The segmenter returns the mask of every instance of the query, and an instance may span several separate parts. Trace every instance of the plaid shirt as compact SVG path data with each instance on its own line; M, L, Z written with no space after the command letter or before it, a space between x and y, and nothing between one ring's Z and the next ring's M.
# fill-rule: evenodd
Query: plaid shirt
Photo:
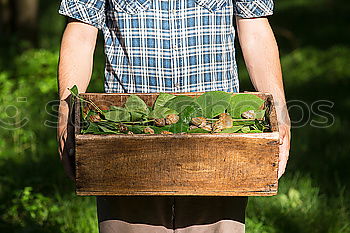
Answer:
M234 40L235 35L234 22L234 15L249 18L271 15L273 10L273 0L62 0L59 13L94 26L102 30L104 35L106 60L105 73L105 89L106 93L121 92L132 93L209 91L218 90L230 92L237 92L239 87L235 57Z

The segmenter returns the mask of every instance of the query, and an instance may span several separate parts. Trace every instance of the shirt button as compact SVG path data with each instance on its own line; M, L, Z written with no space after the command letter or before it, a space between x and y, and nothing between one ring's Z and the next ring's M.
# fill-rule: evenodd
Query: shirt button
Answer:
M174 9L175 10L171 10L171 12L174 16L176 14L176 10Z
M179 82L178 84L177 82L175 85L176 88L179 88L180 86Z

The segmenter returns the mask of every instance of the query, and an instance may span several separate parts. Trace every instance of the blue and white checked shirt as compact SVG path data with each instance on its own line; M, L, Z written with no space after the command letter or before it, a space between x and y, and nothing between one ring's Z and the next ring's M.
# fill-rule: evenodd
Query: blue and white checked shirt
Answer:
M273 14L273 0L62 0L59 13L94 26L103 31L105 42L106 65L105 70L105 92L110 93L121 93L180 92L209 91L218 90L230 92L237 92L239 87L234 45L235 30L234 25L234 15L248 18L265 16Z

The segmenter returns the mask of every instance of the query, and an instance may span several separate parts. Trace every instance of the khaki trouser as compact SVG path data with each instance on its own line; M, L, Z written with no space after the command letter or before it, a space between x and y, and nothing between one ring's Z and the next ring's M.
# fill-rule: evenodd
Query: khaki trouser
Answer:
M196 233L244 233L245 229L244 221L247 201L247 197L157 197L143 196L141 197L97 197L97 207L100 233Z

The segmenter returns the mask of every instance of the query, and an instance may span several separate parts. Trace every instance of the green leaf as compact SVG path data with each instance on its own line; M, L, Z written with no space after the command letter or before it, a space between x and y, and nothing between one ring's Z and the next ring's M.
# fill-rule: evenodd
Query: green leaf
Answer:
M101 125L98 125L98 126L104 133L109 134L118 134L118 132L114 130L112 130L108 128Z
M156 100L154 104L153 109L156 109L160 107L164 107L167 102L172 99L176 97L175 95L167 93L160 93Z
M153 129L155 134L161 134L162 131L167 130L169 129L163 129L163 127L152 126L148 126Z
M208 131L200 128L197 128L189 130L188 129L187 133L211 133Z
M95 115L96 113L92 110L90 110L86 113L88 114L84 114L82 110L82 116L83 120L89 120L89 118L91 115Z
M149 114L149 118L163 118L170 114L177 114L185 108L188 103L192 103L194 102L192 98L187 96L184 97L184 98L180 96L176 96L172 94L166 93L160 93L160 94L154 104L153 111ZM176 124L171 126L165 126L167 127L161 130L165 130L175 133L173 132L177 131L176 127L177 125ZM156 130L158 130L157 128L154 133L157 133ZM184 101L185 103L180 104ZM173 101L171 101L175 99L177 100ZM181 120L181 116L180 119L179 124Z
M111 110L104 113L105 119L110 121L117 122L126 121L130 121L130 114L125 108L117 107L114 106L110 108L114 110Z
M136 122L134 121L139 121L144 119L145 113L136 111L129 111L129 112L131 116L131 121Z
M240 125L241 126L248 126L253 125L255 124L255 120L253 118L252 120L242 121L233 121L233 125L236 126Z
M172 109L176 111L180 114L189 106L191 106L196 107L200 109L200 107L193 97L186 96L176 96L176 97L168 101L165 105L165 107Z
M225 111L229 105L230 97L231 99L231 94L223 91L210 91L212 92L207 92L199 96L196 100L197 103L201 106L204 116L208 118L213 118L219 115L220 114L225 112Z
M246 111L251 110L258 111L264 102L265 101L255 95L249 94L237 94L230 97L230 103L227 109L228 113L234 118L241 118L241 114Z
M255 125L257 129L263 132L267 127L268 129L268 126L266 122L260 120L256 120Z
M262 133L263 131L256 129L252 130L250 130L249 133Z
M150 118L165 118L167 115L172 114L178 114L178 112L172 109L160 106L156 108L151 111L148 116Z
M121 110L125 109L125 108L117 106L111 105L109 110L105 110L107 111L114 110Z
M256 119L263 119L265 115L266 109L261 110L259 109L260 110L256 110L255 109Z
M249 133L250 131L250 127L248 126L243 126L241 129L242 133Z
M187 106L182 112L179 116L180 117L180 121L184 123L190 123L191 119L194 117L199 117L203 115L202 112L202 111L199 105L190 105L192 106Z
M133 132L135 134L141 134L143 133L143 129L147 126L133 125L129 125L127 126L129 131Z
M178 115L179 113L176 111L172 109L167 109L169 110L165 111L164 116L165 114L165 117L170 114L174 114Z
M160 132L165 130L166 131L173 132L171 133L176 133L187 132L189 127L189 125L187 124L185 124L179 121L180 122L174 123L176 124L167 125L163 127L156 127L161 130L160 131Z
M218 133L235 133L242 129L244 127L242 126L233 126L233 127L225 129L224 129L220 132Z
M87 128L87 129L82 130L82 132L83 134L90 133L94 134L95 133L99 132L99 128L96 123L92 122L90 122L88 127Z
M68 89L70 92L72 96L77 97L79 94L78 89L76 85L73 86L73 87L69 89L68 87ZM70 104L69 102L70 108L71 109L73 109L74 102L76 98L70 98ZM80 103L80 110L82 114L83 112L83 102L80 100L79 99Z
M111 130L117 131L119 130L116 123L108 121L101 121L99 122L95 122L99 125L101 125Z
M130 112L132 121L137 121L143 119L143 117L148 115L150 110L146 104L141 98L134 94L131 94L128 98L125 104L125 108Z
M70 89L69 90L73 96L78 96L79 94L78 89L76 85L75 85Z

